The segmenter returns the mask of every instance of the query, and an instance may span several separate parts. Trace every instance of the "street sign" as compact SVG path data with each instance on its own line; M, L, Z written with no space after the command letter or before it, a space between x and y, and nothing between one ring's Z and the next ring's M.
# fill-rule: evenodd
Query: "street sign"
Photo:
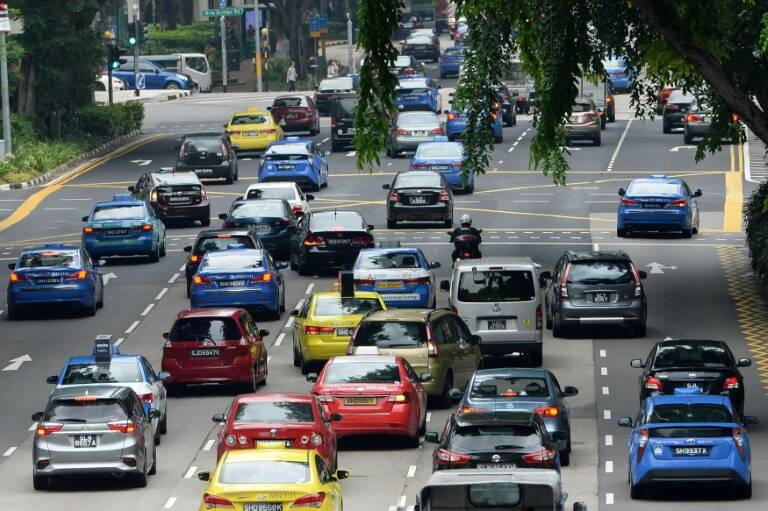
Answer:
M109 33L109 40L110 40L114 41L116 38L116 30L117 30L115 25L110 25L108 29Z
M322 15L315 15L311 16L310 21L310 37L319 37L320 35L328 33L328 16L324 14Z
M146 79L144 74L139 74L137 78L137 82L138 88L142 90L146 88Z
M328 15L326 14L321 14L316 16L318 19L319 27L319 31L322 35L328 33Z
M207 9L203 10L203 16L209 17L230 16L241 16L244 12L242 8L236 8L228 7L230 8L214 9Z
M0 32L10 32L11 30L10 20L8 15L8 11L7 2L0 2Z

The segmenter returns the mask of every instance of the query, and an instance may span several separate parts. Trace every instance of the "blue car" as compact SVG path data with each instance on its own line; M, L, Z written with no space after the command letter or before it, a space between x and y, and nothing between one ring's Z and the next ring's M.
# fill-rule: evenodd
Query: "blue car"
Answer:
M89 256L95 259L111 256L124 256L147 255L151 262L157 262L161 257L166 255L166 231L164 223L157 217L152 207L143 200L136 199L127 194L116 194L111 201L98 202L89 215L82 218L85 223L82 233L82 243Z
M16 262L8 264L11 271L7 293L7 313L10 320L19 319L21 307L28 305L51 304L68 304L78 306L89 315L95 315L97 308L103 307L104 297L104 287L101 273L87 253L82 248L60 244L47 244L42 247L24 250Z
M643 498L649 486L668 483L700 483L707 485L722 483L730 484L741 498L751 498L752 488L750 443L744 424L757 424L757 417L745 416L742 424L728 396L700 395L700 389L677 388L674 395L653 396L646 399L635 421L628 416L618 420L619 426L632 428L629 438L629 474L630 494L633 499Z
M468 172L465 182L462 177L462 169L465 158L464 147L461 142L449 142L447 137L441 137L440 141L421 143L410 163L410 170L430 170L441 173L450 187L455 190L460 190L466 193L473 193L475 186L475 177L473 172Z
M466 117L464 112L458 112L454 106L450 111L444 111L447 115L447 121L445 127L446 135L450 141L458 140L463 133L466 127ZM496 143L503 143L503 120L500 112L491 112L492 119L492 128Z
M430 78L426 77L417 77L415 78L401 78L395 90L394 103L399 111L408 111L419 110L432 111L439 114L441 108L441 104L439 91L440 87Z
M325 158L329 153L319 151L314 141L297 137L286 137L285 139L272 143L266 151L262 160L259 170L259 182L271 182L280 181L297 183L301 188L316 191L328 186L328 166Z
M355 290L378 292L387 307L416 308L434 308L436 303L435 280L433 270L440 267L440 262L429 262L419 248L373 248L360 250L353 267Z
M445 78L449 76L459 76L460 68L464 60L464 54L465 48L461 46L454 46L446 48L440 58L439 64L440 74L440 78Z
M173 89L190 90L192 86L191 80L185 75L163 69L152 62L145 60L140 60L138 70L139 89ZM123 81L127 89L134 89L134 62L132 58L126 58L126 62L121 64L119 68L113 71L113 76L118 78Z
M281 262L275 264L265 249L245 249L238 245L231 245L226 251L206 252L193 279L191 287L191 307L237 307L256 312L268 312L277 320L285 309L285 286L283 274L280 270L286 268L288 264Z
M682 179L669 177L665 175L653 175L649 178L634 179L627 189L620 188L618 192L620 199L617 220L617 237L623 237L635 231L682 232L683 237L688 238L698 233L700 225L700 217L697 199L703 194L699 188L694 193Z
M499 368L478 370L473 374L459 403L456 413L463 414L508 411L526 411L536 413L541 416L550 436L555 443L560 454L560 461L563 466L569 465L571 448L571 432L569 416L570 408L565 398L577 395L579 390L571 386L561 387L555 376L548 369ZM460 389L451 389L450 397L457 398L462 395Z
M614 91L629 91L631 87L631 83L633 76L632 70L628 68L624 58L619 57L603 61L603 65L608 75L608 79L613 90Z

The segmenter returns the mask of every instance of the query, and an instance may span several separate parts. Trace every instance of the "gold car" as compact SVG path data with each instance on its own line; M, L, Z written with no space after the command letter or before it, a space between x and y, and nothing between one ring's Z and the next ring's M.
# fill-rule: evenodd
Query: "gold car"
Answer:
M232 145L236 152L263 150L274 142L283 138L282 128L275 122L270 112L256 107L247 108L245 112L235 113L224 127Z

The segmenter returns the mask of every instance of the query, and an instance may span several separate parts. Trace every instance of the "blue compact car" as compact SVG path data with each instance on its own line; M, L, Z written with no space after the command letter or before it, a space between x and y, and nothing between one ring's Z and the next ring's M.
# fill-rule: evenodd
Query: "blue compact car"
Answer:
M446 135L451 142L460 138L466 127L466 120L465 113L459 112L453 106L450 111L444 111L447 115L447 121L445 127ZM503 120L500 112L491 112L493 119L492 128L495 138L495 142L499 143L503 142Z
M371 248L360 251L353 267L355 290L378 292L387 307L416 308L434 308L436 303L435 286L435 277L432 270L440 267L440 262L428 262L421 250L417 248Z
M49 304L68 304L81 307L88 315L95 315L97 308L103 307L104 297L104 289L102 275L87 253L82 248L60 244L47 244L43 247L24 250L16 262L8 264L11 271L7 293L7 313L10 320L19 319L21 307L28 305Z
M238 245L232 245L226 251L206 252L193 279L191 290L191 307L237 307L258 312L267 312L277 319L285 309L285 286L283 274L280 270L287 267L288 263L274 263L268 252L263 249L245 249Z
M629 91L631 87L631 83L633 76L632 70L628 69L624 58L619 57L603 61L603 65L608 75L611 86L614 91Z
M163 69L151 61L145 60L139 60L138 75L139 89L177 89L188 90L192 88L192 83L189 78L185 75ZM121 64L119 68L113 71L113 76L118 78L124 82L127 89L134 89L134 62L132 57L128 57L126 62Z
M699 482L703 484L729 483L741 498L751 498L752 488L750 443L744 425L758 423L757 417L747 416L740 420L728 396L700 395L700 389L677 388L674 395L653 396L645 400L635 422L629 417L623 417L618 422L620 426L632 428L629 438L629 479L631 498L636 499L644 498L647 487L655 484Z
M431 78L419 77L413 78L401 78L395 90L394 105L401 111L424 110L432 111L436 113L440 113L441 105L439 90L440 88Z
M440 72L440 78L445 78L449 76L459 76L460 68L464 60L464 47L460 46L452 46L454 47L449 47L444 50L440 58L439 64Z
M303 189L318 191L323 187L328 187L328 165L324 157L331 153L325 152L321 153L313 141L296 137L286 137L285 139L272 143L264 154L259 171L259 182L271 182L280 181L295 182Z
M627 189L619 188L620 201L617 220L617 237L623 237L635 231L651 231L662 232L679 231L686 239L699 232L700 217L697 199L703 194L699 188L694 193L682 179L670 178L665 175L652 175L651 178L634 179Z
M127 194L116 194L111 201L98 202L89 215L82 218L85 223L82 233L82 245L93 259L110 256L123 256L146 255L151 262L158 262L161 256L166 256L166 231L164 223L156 216L152 207L142 200L136 199Z
M410 163L410 170L430 170L441 173L450 187L455 190L460 190L466 193L473 193L475 185L475 177L473 172L468 172L466 183L462 178L462 169L465 158L463 144L459 142L449 142L447 137L441 137L440 141L421 143Z

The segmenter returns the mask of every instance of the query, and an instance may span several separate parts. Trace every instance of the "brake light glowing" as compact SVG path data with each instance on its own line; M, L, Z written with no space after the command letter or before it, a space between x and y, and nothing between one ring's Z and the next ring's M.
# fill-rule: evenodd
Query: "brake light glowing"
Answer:
M738 379L735 377L730 377L725 379L724 384L723 382L722 390L730 390L737 389L740 387Z
M289 508L320 508L323 504L326 494L325 492L318 492L316 493L308 494L293 501Z
M337 123L336 117L334 116L332 116L331 119L331 127L334 128L336 127Z
M635 206L637 205L637 201L624 197L622 197L620 203L621 201L621 205L630 206Z
M82 271L75 272L67 275L67 279L70 280L85 280L88 276L88 272L84 270L80 270Z
M297 216L303 213L303 207L300 205L296 205L292 207L292 211L295 216Z
M142 226L142 231L145 232L150 232L153 230L153 226L150 224L146 224Z
M209 285L214 283L212 280L206 277L198 275L194 275L193 278L193 283L197 285L205 284Z
M450 199L449 195L447 191L441 191L439 197L439 201L444 202L448 202Z
M128 420L120 420L107 423L108 428L113 431L117 431L126 434L134 433L136 429L135 425L132 421Z
M732 433L733 439L737 450L742 460L745 460L746 456L745 445L742 428L738 427L733 427Z
M268 272L252 277L250 281L252 283L266 282L267 283L271 282L273 279L273 274L269 272Z
M397 395L392 395L388 397L388 402L400 403L404 403L409 401L409 399L407 395L403 394L395 394Z
M640 462L642 458L649 441L649 431L644 428L639 430L638 436L639 436L638 440L637 461Z
M432 135L444 135L444 129L441 127L440 127L433 129L431 132Z
M64 424L60 423L46 422L42 422L37 425L36 431L36 436L46 436L52 433L58 432L62 429Z
M417 169L428 168L429 166L429 164L423 163L415 163L411 162L409 166L410 169Z
M669 205L673 207L679 207L681 208L686 207L687 203L687 199L677 199L679 200L674 200L670 201Z
M94 402L98 399L97 398L96 396L78 396L73 399L77 403L81 403Z
M401 199L399 195L395 192L390 192L389 197L388 195L389 200L395 202L399 202Z
M440 465L455 466L459 466L468 464L471 460L471 456L463 454L457 453L442 448L437 450L436 455L437 460Z
M666 103L665 108L666 109L664 110L673 111L679 110L679 106L675 104L670 103Z
M645 389L654 391L663 392L664 389L663 384L660 380L654 377L648 376L644 384Z
M475 407L463 407L459 409L458 408L458 413L461 414L482 413L488 412L489 410L485 408Z
M355 279L354 282L355 285L368 286L373 286L375 281L372 277L368 279Z
M449 113L447 117L448 120L458 120L459 118L459 114L455 113Z
M203 502L206 509L229 508L234 508L232 502L227 499L211 494L205 493L203 497Z
M702 121L702 117L698 115L690 113L690 114L687 115L686 118L688 122L700 122Z
M555 406L543 406L539 407L533 408L533 412L539 415L544 418L554 418L559 416L560 412L559 408Z
M277 132L276 129L272 128L266 128L268 129L264 129L260 130L260 134L274 134Z
M404 281L406 286L411 285L416 285L427 284L427 286L430 282L430 278L428 277L418 277L420 278L415 278L405 279Z
M427 324L426 329L427 343L428 353L428 357L439 357L439 351L437 343L433 339L431 326Z
M309 247L325 246L325 241L322 237L315 235L310 235L305 238L303 245Z
M740 121L740 115L735 113L731 116L732 123L733 122L735 123Z
M556 454L555 450L546 449L544 450L527 454L521 457L523 461L530 464L534 464L549 463L554 461Z
M19 273L13 272L9 275L10 282L25 282L29 280L23 275Z
M157 190L152 190L151 194L150 195L150 201L153 202L157 202L158 198L158 194Z
M403 136L408 135L408 131L406 129L402 128L399 128L395 130L393 134L396 136Z
M311 325L307 325L305 328L305 335L332 335L335 331L334 327L324 327Z
M191 255L189 258L189 262L192 263L199 263L201 259L202 258L198 255Z
M637 269L632 262L630 265L633 275L635 283L634 296L639 298L642 294L641 278Z
M84 227L83 229L83 233L86 234L93 234L95 231L96 230L92 227Z

